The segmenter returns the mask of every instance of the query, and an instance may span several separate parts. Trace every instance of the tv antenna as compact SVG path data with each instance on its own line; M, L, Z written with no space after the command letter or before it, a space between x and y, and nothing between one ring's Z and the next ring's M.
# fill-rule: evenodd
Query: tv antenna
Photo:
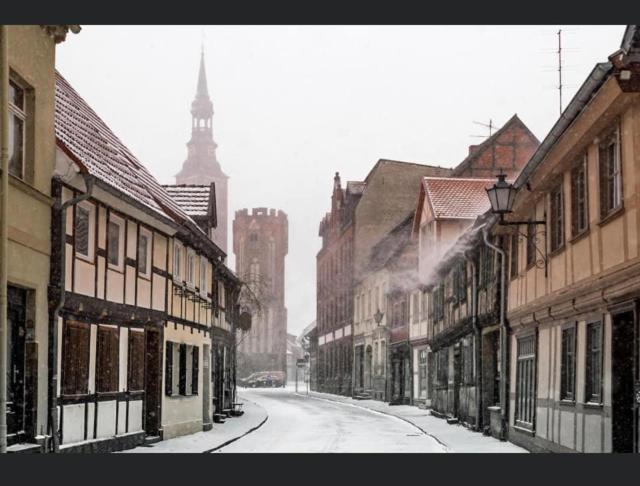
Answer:
M557 33L558 39L558 48L557 52L558 56L558 72L559 80L558 84L559 98L559 113L561 117L563 109L562 104L562 87L563 89L562 80L562 29L559 29Z
M489 135L471 135L471 137L484 138L488 138L492 136L495 126L492 121L492 119L490 119L488 124L483 122L473 121L473 123L484 127L488 128L489 132Z

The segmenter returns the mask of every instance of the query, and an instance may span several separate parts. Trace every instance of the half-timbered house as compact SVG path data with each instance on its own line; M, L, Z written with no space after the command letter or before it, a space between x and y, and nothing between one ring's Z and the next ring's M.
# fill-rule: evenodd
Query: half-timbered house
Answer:
M105 451L130 447L144 442L208 429L212 421L211 344L215 326L232 335L231 302L220 307L221 294L233 296L235 286L222 293L219 274L229 270L223 265L224 255L197 223L184 211L60 74L56 79L56 174L52 186L55 203L52 213L52 253L50 295L51 315L50 354L56 370L56 392L52 405L58 413L58 439L62 450Z
M640 28L630 25L625 32L621 48L594 68L515 182L518 192L509 221L545 220L545 225L523 224L518 227L497 227L500 231L512 230L508 306L510 367L509 440L535 450L596 452L639 452L640 342L638 330L640 293L640 243L638 206L640 154Z

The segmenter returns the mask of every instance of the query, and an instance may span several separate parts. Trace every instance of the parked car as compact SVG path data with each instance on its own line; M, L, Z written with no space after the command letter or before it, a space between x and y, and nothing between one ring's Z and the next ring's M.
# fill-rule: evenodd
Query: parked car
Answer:
M259 372L258 376L254 377L246 382L246 386L251 388L268 387L285 387L285 373L280 371Z
M244 378L239 379L238 381L238 385L244 387L251 387L250 383L254 383L257 379L263 375L267 374L269 372L255 372Z

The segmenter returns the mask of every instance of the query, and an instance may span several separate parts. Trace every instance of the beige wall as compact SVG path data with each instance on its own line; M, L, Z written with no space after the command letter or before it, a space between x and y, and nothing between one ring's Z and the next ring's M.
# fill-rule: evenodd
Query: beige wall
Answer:
M30 289L28 311L35 324L35 334L34 339L37 344L38 373L37 390L38 398L36 432L47 431L47 375L48 311L47 288L49 277L51 201L51 177L55 160L54 115L54 85L55 43L40 26L8 26L8 49L10 69L27 83L33 90L31 117L27 121L26 158L26 176L24 181L11 176L9 180L8 243L8 284Z

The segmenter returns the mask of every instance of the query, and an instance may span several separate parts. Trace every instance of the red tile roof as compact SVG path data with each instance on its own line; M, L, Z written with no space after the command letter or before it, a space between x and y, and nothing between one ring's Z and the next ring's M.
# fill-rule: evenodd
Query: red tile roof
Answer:
M489 209L490 205L485 189L490 187L495 183L495 179L454 178L432 177L423 177L423 186L430 205L436 219L474 219Z
M90 174L97 179L143 205L158 216L170 219L180 224L187 222L193 231L197 231L206 236L190 217L121 141L116 136L105 123L60 74L56 72L55 115L55 130L57 143L66 153L86 167Z

